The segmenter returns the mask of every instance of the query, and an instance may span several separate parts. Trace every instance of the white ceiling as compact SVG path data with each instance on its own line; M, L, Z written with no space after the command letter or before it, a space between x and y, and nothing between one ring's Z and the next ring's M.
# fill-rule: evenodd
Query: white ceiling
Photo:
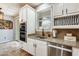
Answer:
M5 15L16 16L18 13L20 8L26 4L30 5L31 7L35 8L42 4L43 3L0 3L0 8L2 8L2 12L3 11Z
M26 3L29 5L34 8L38 7L40 5L44 3Z

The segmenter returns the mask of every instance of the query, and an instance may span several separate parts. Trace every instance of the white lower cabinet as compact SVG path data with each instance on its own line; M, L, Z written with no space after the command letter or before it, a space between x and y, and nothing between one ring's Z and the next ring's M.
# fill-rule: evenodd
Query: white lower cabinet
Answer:
M35 47L34 46L35 40L33 39L28 38L27 41L27 50L30 54L35 55Z
M47 56L47 42L36 40L36 56Z
M0 32L0 43L9 42L7 41L12 41L13 39L13 30L12 29L8 29L4 30L6 29L1 29Z
M34 44L35 40L29 38L28 37L27 42L22 42L22 49L33 55L35 55L35 51Z
M74 48L73 46L72 51L72 55L75 56L79 56L79 48Z
M35 56L46 56L47 54L47 42L42 41L33 39L28 38L27 41L27 43L25 44L23 44L23 49L29 53Z

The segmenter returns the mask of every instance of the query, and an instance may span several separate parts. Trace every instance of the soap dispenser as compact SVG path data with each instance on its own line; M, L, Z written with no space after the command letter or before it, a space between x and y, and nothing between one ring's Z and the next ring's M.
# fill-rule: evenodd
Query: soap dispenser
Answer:
M57 36L57 30L53 30L53 37L56 38Z

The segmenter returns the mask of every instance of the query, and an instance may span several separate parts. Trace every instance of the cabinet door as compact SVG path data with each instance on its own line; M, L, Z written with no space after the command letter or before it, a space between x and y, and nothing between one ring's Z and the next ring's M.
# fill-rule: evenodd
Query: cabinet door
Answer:
M36 56L47 56L47 42L36 40Z
M13 30L7 29L6 30L4 29L2 30L0 31L2 31L0 35L1 35L0 39L0 43L11 41L13 40Z
M35 40L33 39L27 38L27 50L30 54L35 55L35 46L34 48Z
M20 27L18 26L20 26L19 22L19 18L17 18L19 17L15 18L14 23L14 29L15 33L14 31L15 36L15 40L20 40L20 35L19 30L20 32Z
M27 17L28 15L27 22L27 32L28 34L35 33L35 10L33 10L30 8L28 8L27 14L28 12Z
M7 40L11 41L12 40L14 39L13 35L13 31L14 30L10 29L5 31L7 32L6 35Z
M63 7L63 3L56 3L56 5L55 3L53 7L54 11L54 15L55 17L60 16L62 16L64 12Z
M20 24L23 20L22 18L24 17L22 17L23 15L22 7L19 12L19 20Z
M64 3L64 8L67 13L70 14L78 13L79 11L79 7L78 9L79 3ZM66 9L67 9L67 10L66 11Z
M0 31L0 43L2 43L6 40L4 40L4 35L3 37L4 33L2 32L4 32L1 28Z
M22 18L23 22L26 22L27 16L27 7L23 7L22 10Z
M20 23L25 22L26 22L27 14L27 7L22 7L19 12L19 16L20 20L19 18Z
M9 29L5 30L5 36L4 34L5 41L10 41L14 39L13 36L13 30L12 29Z
M72 51L72 55L75 56L79 56L79 49L78 48L74 48L73 46Z

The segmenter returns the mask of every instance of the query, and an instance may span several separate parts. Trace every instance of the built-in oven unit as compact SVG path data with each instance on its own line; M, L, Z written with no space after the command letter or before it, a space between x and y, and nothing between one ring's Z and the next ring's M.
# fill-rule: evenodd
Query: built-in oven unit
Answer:
M26 27L26 23L21 23L20 26L20 40L22 41L26 41L26 32L27 34Z

